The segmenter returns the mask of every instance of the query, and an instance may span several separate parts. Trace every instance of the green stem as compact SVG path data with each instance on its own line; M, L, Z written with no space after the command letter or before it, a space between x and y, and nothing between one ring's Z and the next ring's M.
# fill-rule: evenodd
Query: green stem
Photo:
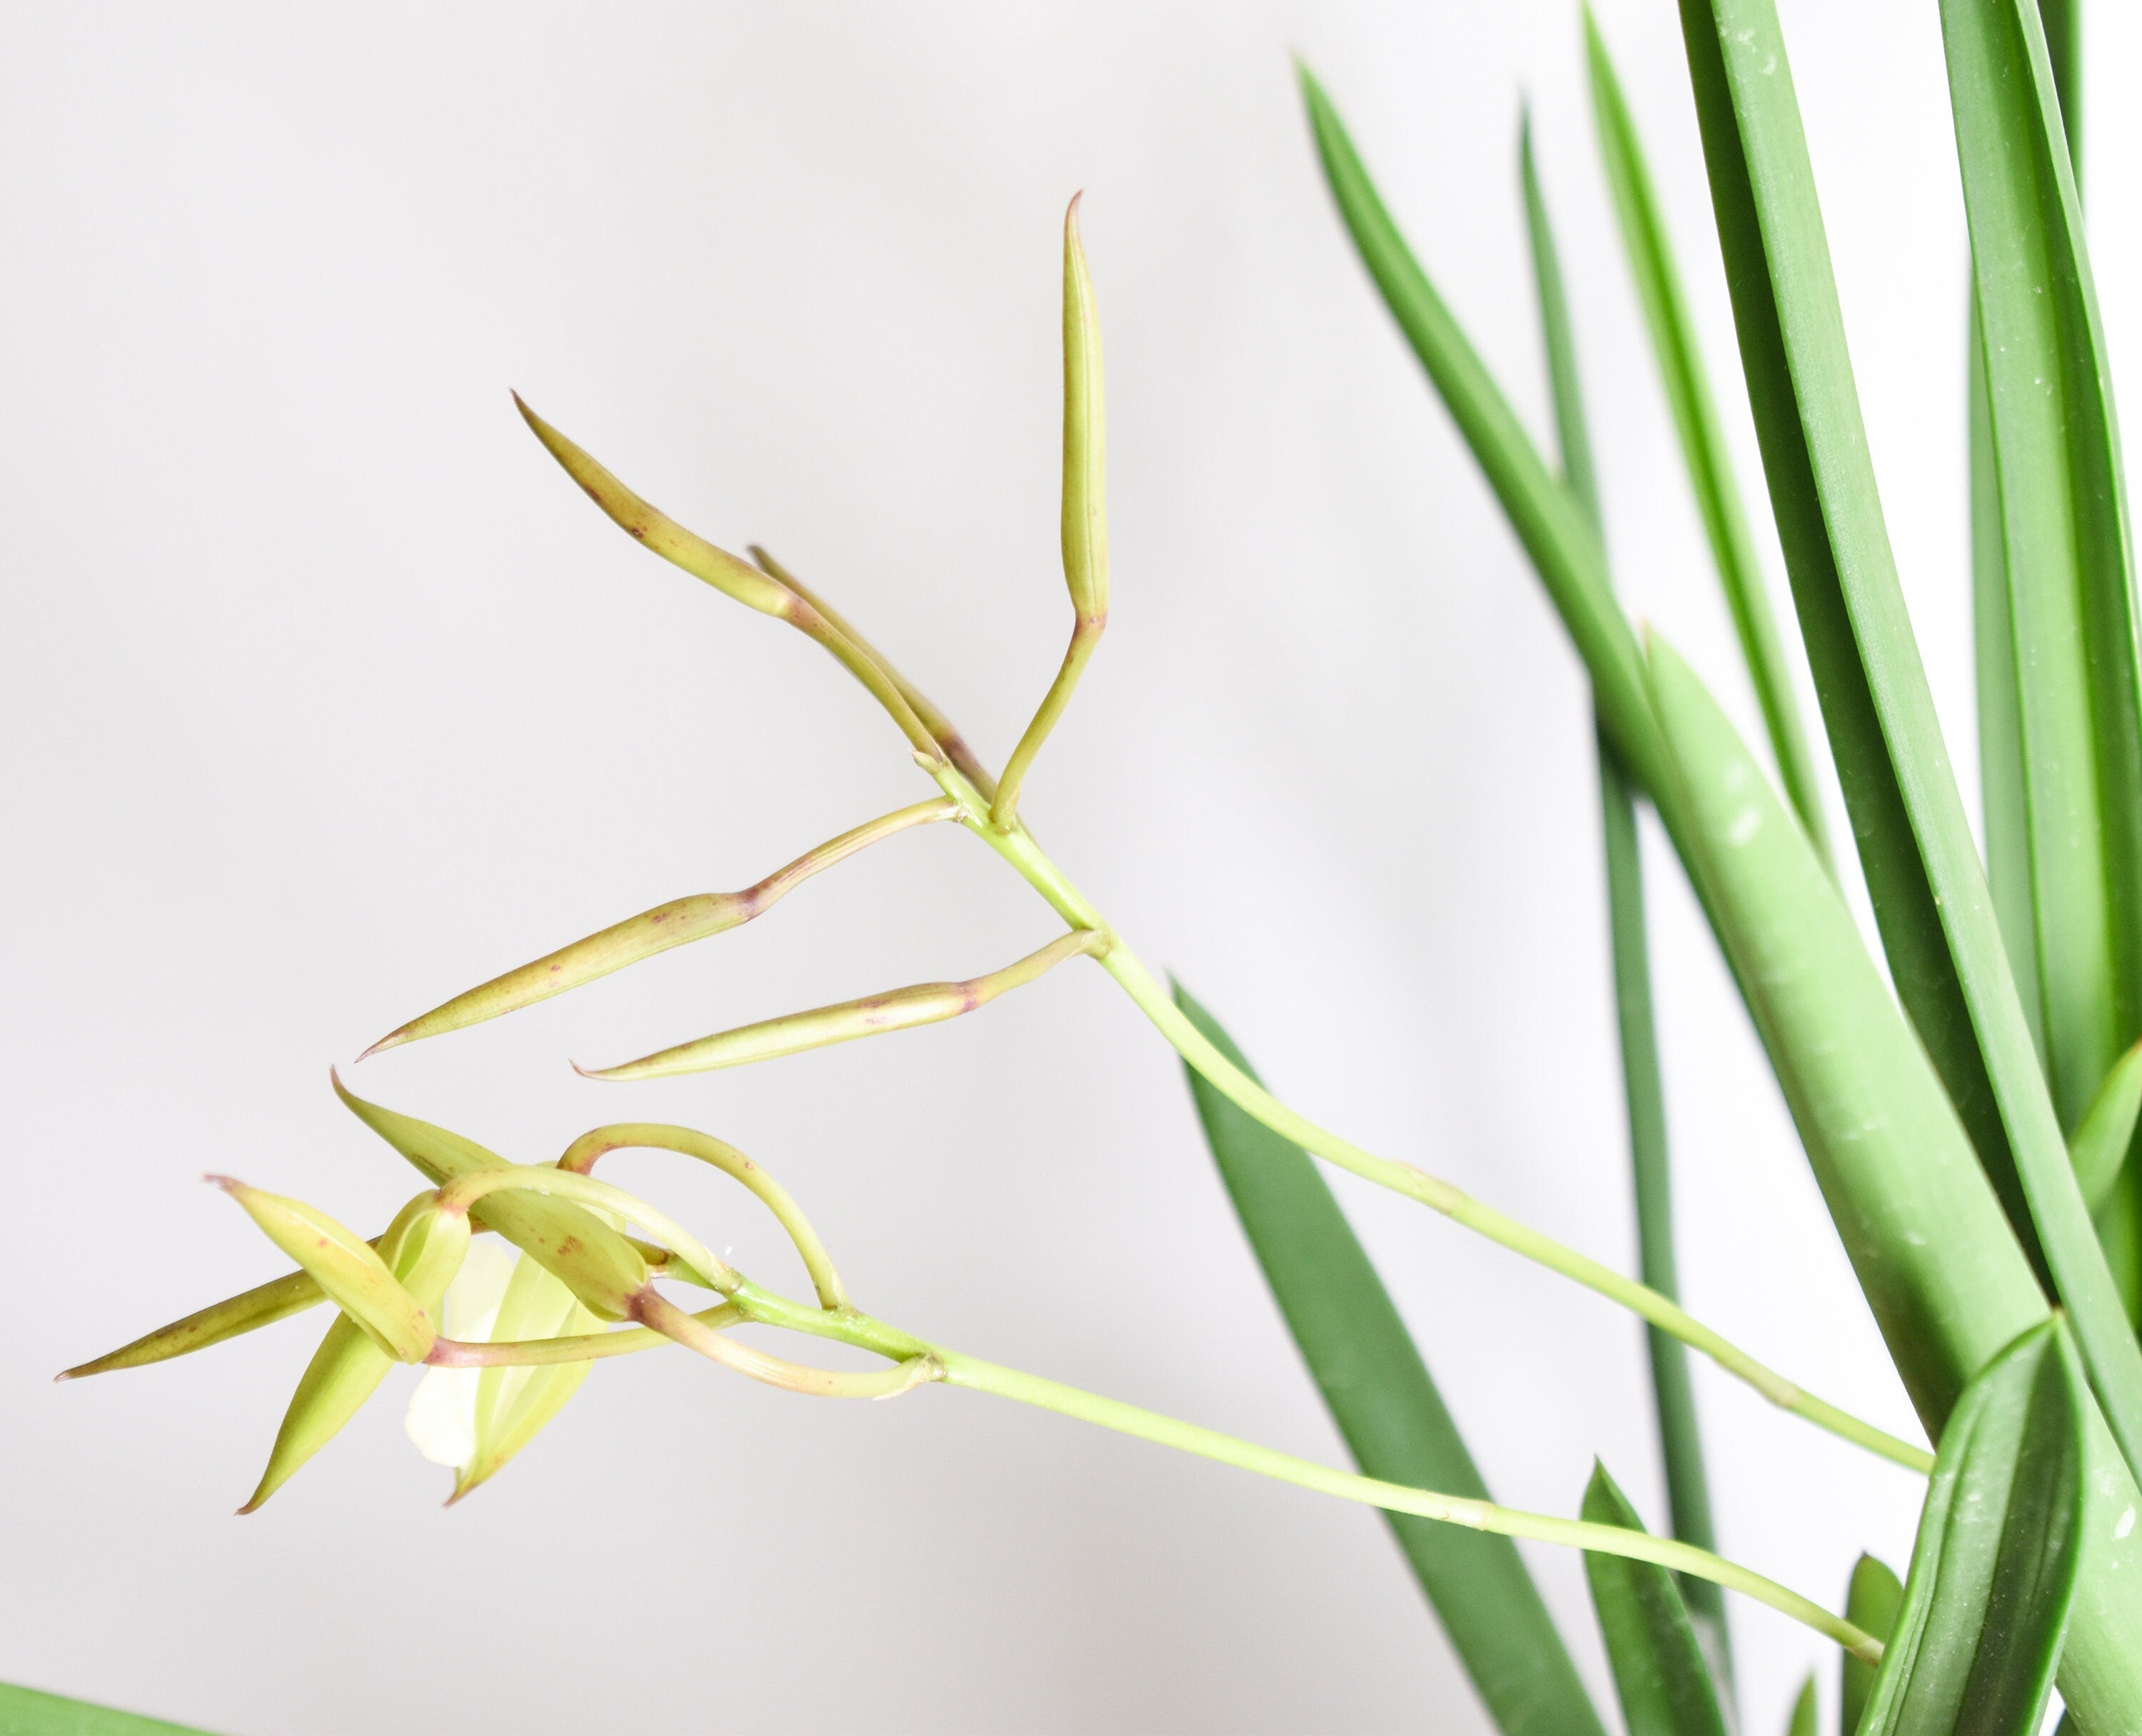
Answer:
M1343 1500L1483 1531L1643 1561L1740 1592L1798 1620L1868 1662L1879 1661L1882 1644L1820 1605L1745 1567L1685 1542L1620 1528L1511 1509L1488 1502L1420 1490L1350 1473L1232 1438L1213 1430L940 1348L935 1350L946 1383L1004 1397Z
M687 1321L711 1334L746 1321L797 1330L851 1345L906 1365L927 1364L922 1378L1014 1400L1342 1500L1478 1531L1644 1561L1740 1592L1804 1624L1868 1662L1879 1662L1882 1644L1821 1605L1744 1566L1688 1544L1626 1529L1505 1508L1490 1502L1419 1489L1338 1470L1178 1419L932 1344L855 1309L812 1308L742 1280L729 1302L691 1317L672 1313L671 1328ZM451 1366L546 1364L630 1354L675 1340L672 1335L629 1329L572 1339L479 1345L442 1340L432 1360ZM849 1396L891 1396L897 1383L885 1376L846 1376ZM634 1201L631 1215L644 1218L651 1210Z
M1008 762L991 807L990 822L999 831L1008 831L1015 822L1017 805L1024 777L1045 742L1066 709L1085 667L1097 648L1106 621L1089 619L1079 617L1059 671Z
M1932 1470L1933 1455L1809 1393L1699 1321L1670 1298L1483 1204L1445 1181L1358 1147L1287 1107L1224 1056L1181 1012L1166 989L1021 826L999 833L989 822L986 805L955 771L935 773L941 787L961 803L969 828L991 845L1073 928L1097 930L1112 937L1098 959L1185 1061L1244 1112L1295 1143L1343 1169L1429 1206L1472 1230L1616 1302L1742 1379L1778 1407L1922 1475Z

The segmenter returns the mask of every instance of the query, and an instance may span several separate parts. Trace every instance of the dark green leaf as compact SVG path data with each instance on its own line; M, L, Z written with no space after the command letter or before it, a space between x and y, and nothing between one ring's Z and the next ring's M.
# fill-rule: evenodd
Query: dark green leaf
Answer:
M1703 1654L1674 1576L1656 1565L1587 1551L1584 1566L1630 1736L1725 1736L1727 1728ZM1641 1531L1641 1521L1601 1465L1596 1465L1581 1510L1587 1521Z
M1682 0L1684 30L1749 387L1781 540L1868 885L1898 989L2026 1249L2034 1245L2075 1324L2093 1385L2131 1471L2142 1464L2142 1356L2079 1192L2016 992L1903 600L1875 485L1784 46L1771 0Z
M1861 1736L2031 1736L2043 1718L2074 1591L2082 1546L2085 1395L2057 1319L2026 1332L1970 1383L1951 1418L1929 1486L1900 1612L1872 1693Z
M0 1684L0 1736L202 1736L202 1733L185 1727L13 1685Z
M1876 1639L1887 1642L1893 1631L1903 1595L1903 1586L1892 1570L1872 1555L1863 1554L1855 1564L1848 1586L1845 1619ZM1875 1668L1848 1653L1843 1656L1841 1688L1841 1729L1844 1736L1854 1736L1863 1716L1875 1678Z
M1826 863L1830 855L1814 762L1794 700L1790 677L1674 257L1638 133L1597 22L1587 7L1584 16L1589 73L1602 155L1626 251L1701 516L1784 788L1793 806Z
M1221 1174L1282 1314L1355 1462L1367 1476L1483 1499L1488 1492L1399 1315L1325 1182L1304 1152L1238 1109L1192 1071L1187 1073L1194 1101ZM1402 1515L1385 1517L1498 1728L1509 1736L1597 1736L1603 1728L1514 1545L1504 1538L1466 1532ZM1178 986L1177 1003L1211 1041L1246 1072L1249 1063L1213 1018Z
M1665 1104L1654 1017L1635 787L1602 727L1598 741L1603 838L1614 982L1643 1282L1665 1295L1678 1298ZM1599 505L1577 363L1557 247L1536 169L1528 116L1521 130L1521 180L1540 303L1544 345L1566 481L1596 527L1600 525ZM1708 1551L1716 1546L1686 1347L1666 1333L1651 1328L1646 1334L1675 1536ZM1730 1695L1731 1682L1730 1649L1722 1591L1711 1581L1686 1577L1680 1586L1715 1672Z

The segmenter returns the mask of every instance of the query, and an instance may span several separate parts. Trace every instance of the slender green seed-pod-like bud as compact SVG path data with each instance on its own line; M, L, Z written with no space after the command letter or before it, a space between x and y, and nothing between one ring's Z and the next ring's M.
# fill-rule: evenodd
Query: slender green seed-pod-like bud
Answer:
M682 526L634 492L589 454L536 415L516 393L513 399L525 421L551 455L606 515L636 540L680 568L748 607L779 618L790 619L797 611L795 596L775 579Z
M392 1032L368 1049L359 1060L406 1043L457 1030L535 1004L669 949L726 931L758 917L805 880L886 837L912 826L950 818L957 812L955 803L941 796L902 808L837 836L741 891L691 895L664 903L468 990Z
M324 1213L299 1201L265 1192L225 1176L207 1178L234 1197L274 1243L315 1278L323 1290L389 1356L403 1362L422 1362L437 1336L433 1322L373 1248Z
M1108 939L1097 930L1080 929L1000 969L969 980L915 984L867 998L822 1007L713 1034L606 1069L577 1068L584 1076L612 1082L631 1081L729 1068L947 1020L975 1010L1007 991L1029 984L1067 959L1104 949Z
M1108 558L1105 500L1105 440L1101 340L1092 282L1082 244L1078 220L1080 195L1073 197L1065 215L1063 331L1064 388L1061 537L1063 561L1072 600L1080 621L1097 626L1106 619L1108 606Z

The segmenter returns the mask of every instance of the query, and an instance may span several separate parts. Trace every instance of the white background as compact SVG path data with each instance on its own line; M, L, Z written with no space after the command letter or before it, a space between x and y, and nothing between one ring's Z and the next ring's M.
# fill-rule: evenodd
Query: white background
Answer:
M316 1201L370 1233L412 1188L408 1171L333 1102L325 1072L456 989L659 900L743 885L831 832L926 793L896 735L824 657L649 557L600 520L527 437L509 387L692 525L731 546L760 539L828 593L1000 757L1059 654L1068 611L1056 569L1059 218L1085 188L1087 233L1107 335L1115 619L1027 811L1079 882L1155 964L1180 972L1289 1098L1617 1263L1634 1258L1611 1043L1590 731L1579 671L1492 501L1369 288L1323 192L1286 56L1311 60L1437 277L1535 428L1546 427L1513 144L1529 91L1598 432L1614 554L1631 606L1671 633L1752 725L1592 150L1573 7L10 7L0 13L1 886L8 1327L0 1337L0 1675L244 1732L1474 1730L1485 1725L1379 1521L1358 1511L1004 1404L945 1391L840 1407L753 1388L679 1352L601 1368L553 1429L491 1487L442 1515L446 1477L402 1435L401 1376L263 1513L238 1521L319 1315L142 1374L54 1388L53 1372L280 1268L239 1212L196 1177L220 1169ZM802 1197L864 1304L913 1330L1300 1452L1341 1451L1301 1373L1204 1155L1172 1057L1111 985L1075 965L976 1018L758 1068L637 1087L583 1083L567 1059L614 1060L739 1022L916 979L986 969L1040 943L1051 920L997 861L949 830L894 841L753 926L508 1021L366 1063L365 1093L540 1161L597 1122L638 1116L701 1125L763 1159ZM1971 763L1960 429L1965 268L1932 0L1798 0L1785 17L1893 528L1926 653L1967 778ZM1910 1423L1736 1001L1663 850L1651 857L1685 1285L1695 1309L1779 1367L1895 1428ZM1661 1506L1638 1334L1628 1319L1416 1209L1338 1179L1499 1497L1573 1512L1592 1457L1602 1454L1655 1525ZM1901 1563L1914 1492L1903 1476L1698 1375L1727 1552L1826 1600L1870 1546ZM1745 476L1759 494L1674 18L1663 0L1602 8L1656 165ZM618 1165L769 1280L794 1275L735 1191L647 1156ZM2092 200L2130 210L2142 140L2099 99L2135 60L2135 27L2092 7ZM1745 1605L1735 1610L1750 1729L1781 1728L1814 1637ZM1606 1690L1578 1563L1528 1552L1589 1677ZM2117 354L2137 313L2132 244L2111 233L2099 254Z

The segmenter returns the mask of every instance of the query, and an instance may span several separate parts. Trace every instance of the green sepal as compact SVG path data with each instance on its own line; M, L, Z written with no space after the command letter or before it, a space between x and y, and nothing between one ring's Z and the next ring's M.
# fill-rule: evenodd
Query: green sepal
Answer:
M519 1190L488 1196L475 1205L470 1216L554 1271L600 1319L613 1322L627 1318L630 1300L647 1281L648 1265L626 1237L578 1205ZM347 1107L437 1186L471 1171L506 1166L507 1161L457 1133L358 1098L336 1078L333 1087Z

